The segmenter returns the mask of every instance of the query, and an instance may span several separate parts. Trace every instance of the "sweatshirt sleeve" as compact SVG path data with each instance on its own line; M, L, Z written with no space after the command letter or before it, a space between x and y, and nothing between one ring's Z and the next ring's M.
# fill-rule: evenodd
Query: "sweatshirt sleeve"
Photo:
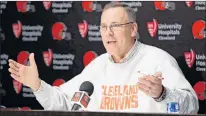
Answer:
M72 79L58 87L55 87L48 84L45 81L41 80L41 85L39 89L35 92L33 92L36 97L37 100L42 106L45 110L71 110L72 106L71 101L71 99L76 91L79 91L79 88L81 84L85 81L91 81L91 78L94 77L95 72L94 74L93 69L94 71L97 64L96 58L88 65L85 67L81 74L78 75L72 78Z
M73 97L74 92L78 91L80 84L81 84L80 81L79 81L82 76L82 74L79 74L69 81L58 87L49 85L45 81L41 80L41 85L38 91L34 92L34 96L35 95L37 100L42 106L45 110L70 110L72 106L71 102L71 98ZM84 75L83 76L84 78Z
M159 103L159 108L165 110L166 113L167 109L167 103L171 102L175 102L179 103L180 109L179 113L185 113L183 114L193 113L197 113L199 108L198 101L196 94L193 89L189 82L187 81L178 65L176 61L173 57L167 57L169 58L165 58L159 67L159 69L162 73L162 75L164 78L164 80L162 82L166 89L166 96L164 100L160 102Z

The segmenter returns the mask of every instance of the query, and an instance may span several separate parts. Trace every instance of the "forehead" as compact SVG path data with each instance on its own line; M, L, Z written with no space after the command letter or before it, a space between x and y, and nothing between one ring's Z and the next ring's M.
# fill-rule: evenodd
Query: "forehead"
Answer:
M120 22L124 22L128 20L128 17L126 12L124 8L120 7L116 7L114 8L110 8L104 11L103 12L101 18L101 23L105 23Z

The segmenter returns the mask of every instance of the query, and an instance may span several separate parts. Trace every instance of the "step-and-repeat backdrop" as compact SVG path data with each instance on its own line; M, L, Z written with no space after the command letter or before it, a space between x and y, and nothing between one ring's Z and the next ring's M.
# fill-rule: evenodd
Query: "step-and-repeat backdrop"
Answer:
M11 2L1 1L0 4L0 56L0 67L1 75L0 82L2 98L1 107L14 108L18 107L22 109L42 109L41 105L37 102L31 89L12 79L8 71L8 59L13 59L24 65L28 65L28 57L31 52L35 53L35 57L38 67L40 78L44 80L48 83L54 86L58 86L74 77L82 71L87 64L101 54L106 52L101 40L101 36L99 31L100 19L103 7L107 2L73 2L69 1L36 2ZM206 33L206 2L202 1L172 2L123 2L121 3L126 4L134 9L137 15L137 21L139 28L139 41L151 45L159 47L168 52L175 57L187 79L193 87L198 97L200 109L198 113L202 113L205 111L206 89L206 53L205 43Z

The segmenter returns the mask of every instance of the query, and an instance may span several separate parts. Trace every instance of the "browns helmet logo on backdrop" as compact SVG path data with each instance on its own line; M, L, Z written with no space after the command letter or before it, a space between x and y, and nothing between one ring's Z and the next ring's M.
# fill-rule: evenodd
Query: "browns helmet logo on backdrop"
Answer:
M67 32L67 28L65 24L62 22L55 22L57 23L53 24L52 29L52 35L54 40L63 40L63 39L67 40L71 40L71 33L69 32Z
M195 91L199 100L205 100L206 98L206 82L204 81L200 81L196 83L193 88Z
M194 22L192 26L192 33L194 37L194 39L198 39L201 40L205 38L206 38L206 22L203 20L198 20Z
M102 11L102 7L101 4L96 3L98 2L86 1L82 1L82 7L84 11L89 12L95 11L98 12Z
M28 1L17 1L16 3L17 11L22 13L26 13L27 11L31 12L35 12L35 6L30 3L32 2Z
M167 9L173 11L171 10L175 10L175 3L173 2L159 1L154 1L154 5L156 10L160 10L163 11Z
M52 35L55 40L61 40L65 38L65 32L67 29L66 25L64 23L60 22L56 22L52 27Z
M85 53L83 57L83 63L85 67L93 60L98 56L94 51L89 51Z
M61 78L56 79L53 83L52 86L59 86L65 83L65 80Z

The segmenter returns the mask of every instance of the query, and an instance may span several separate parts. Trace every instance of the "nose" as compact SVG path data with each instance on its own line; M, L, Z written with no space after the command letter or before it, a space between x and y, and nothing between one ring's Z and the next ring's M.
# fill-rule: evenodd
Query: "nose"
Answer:
M114 36L114 33L110 26L108 28L107 26L106 35L109 36Z

